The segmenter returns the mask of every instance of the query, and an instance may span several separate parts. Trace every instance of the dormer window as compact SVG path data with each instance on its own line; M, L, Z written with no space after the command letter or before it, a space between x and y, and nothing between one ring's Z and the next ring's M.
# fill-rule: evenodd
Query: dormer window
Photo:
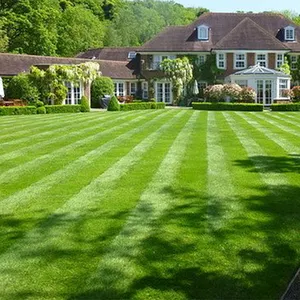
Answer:
M288 41L294 41L295 39L295 28L291 26L288 26L284 28L285 36L285 40Z
M198 40L208 40L209 38L208 31L209 27L205 25L200 25L200 27L199 25L197 29L198 33Z
M130 59L134 59L136 56L136 52L132 51L131 50L128 54L128 57L126 58Z

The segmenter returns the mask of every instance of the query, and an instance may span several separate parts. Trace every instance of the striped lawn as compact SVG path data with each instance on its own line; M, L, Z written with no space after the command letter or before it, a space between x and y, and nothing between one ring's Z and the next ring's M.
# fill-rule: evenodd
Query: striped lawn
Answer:
M0 117L0 299L279 299L300 263L300 113L203 112L188 110L149 111Z

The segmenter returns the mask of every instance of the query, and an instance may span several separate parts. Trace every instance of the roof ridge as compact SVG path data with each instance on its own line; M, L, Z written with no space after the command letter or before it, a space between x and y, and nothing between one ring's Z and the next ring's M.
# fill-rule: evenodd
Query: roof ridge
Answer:
M44 58L64 59L81 60L88 60L84 58L72 57L66 57L54 56L38 55L30 54L8 53L0 53L0 56L4 55L15 56L29 57Z
M221 46L222 42L225 40L234 33L237 29L243 25L243 23L250 21L257 29L261 31L274 41L274 42L283 47L287 49L288 49L288 47L278 40L266 30L249 17L247 16L242 20L229 32L219 41L216 43L215 47Z

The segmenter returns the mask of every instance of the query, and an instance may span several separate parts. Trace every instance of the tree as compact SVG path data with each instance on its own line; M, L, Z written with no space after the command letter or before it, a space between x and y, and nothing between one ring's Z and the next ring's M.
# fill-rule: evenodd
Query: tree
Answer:
M181 58L178 58L174 60L168 59L163 60L160 65L161 70L164 72L166 77L172 82L173 88L173 98L174 104L178 104L179 101L183 91L184 85L188 84L191 80L193 77L193 66L189 63L189 59L186 57Z
M91 93L92 107L97 108L101 107L100 106L100 100L104 95L108 95L112 96L114 93L114 84L111 78L102 76L101 77L97 77L92 83L91 88Z
M80 52L85 50L89 48L102 47L103 43L105 29L103 23L94 15L93 15L91 11L87 10L80 6L73 7L69 7L63 12L61 21L58 28L59 37L58 38L57 54L64 56L73 56Z
M4 22L0 20L0 52L6 52L6 51L8 47L8 41L9 43L8 37L6 33L6 31L7 30L3 29L4 25Z

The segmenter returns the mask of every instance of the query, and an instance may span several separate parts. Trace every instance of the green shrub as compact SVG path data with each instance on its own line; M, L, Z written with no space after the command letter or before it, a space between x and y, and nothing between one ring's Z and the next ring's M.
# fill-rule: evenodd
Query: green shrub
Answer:
M81 110L81 105L45 105L46 112L47 114L58 113L79 113Z
M13 106L4 107L6 106L2 107L0 107L0 115L25 115L36 114L37 112L37 110L35 106L19 106L21 107Z
M165 103L159 102L133 102L135 103L130 103L120 104L120 110L123 111L137 110L154 109L164 109L165 107Z
M119 111L120 109L120 104L117 98L115 97L117 96L112 96L109 102L107 110L110 111Z
M81 112L90 112L90 109L89 102L86 96L82 96L81 101Z
M46 110L45 106L41 106L37 107L37 111L36 109L37 114L46 114Z
M300 103L292 103L290 104L274 104L270 106L271 110L274 111L300 111Z
M16 76L15 76L10 80L8 85L6 89L6 97L12 99L21 99L26 101L30 103L35 102L39 99L39 94L38 90L34 85L27 74L22 74L22 73Z
M102 77L98 77L92 82L91 89L91 98L92 104L90 105L94 108L100 108L100 100L104 95L108 95L112 96L114 93L114 84L111 78L110 77L106 77L100 76Z
M39 108L39 107L43 107L45 105L44 102L43 102L39 100L37 100L34 104L35 106Z
M263 111L263 105L261 104L245 103L225 103L221 102L215 103L204 102L198 103L200 102L193 102L192 105L193 109L198 110L221 110L240 111Z

